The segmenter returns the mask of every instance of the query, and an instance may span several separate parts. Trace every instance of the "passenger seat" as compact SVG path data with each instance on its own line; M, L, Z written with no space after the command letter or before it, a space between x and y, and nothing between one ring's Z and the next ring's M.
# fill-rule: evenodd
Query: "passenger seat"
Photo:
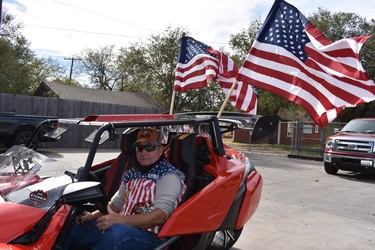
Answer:
M136 140L139 129L137 128L133 128L124 132L121 136L121 152L119 156L115 159L110 167L105 174L105 175L101 181L102 185L103 191L108 200L112 198L112 197L116 192L120 186L124 172L129 169L134 165L135 161L135 150L133 146Z
M169 160L171 164L172 164L182 171L186 176L185 182L187 189L183 198L182 203L188 199L193 195L194 185L196 174L196 133L183 133L181 134L177 134L172 136L170 144L169 153Z

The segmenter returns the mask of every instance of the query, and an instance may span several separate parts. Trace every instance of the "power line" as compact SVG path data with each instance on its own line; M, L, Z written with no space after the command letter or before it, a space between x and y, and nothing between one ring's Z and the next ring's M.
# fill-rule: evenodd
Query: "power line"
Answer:
M159 33L161 32L156 30L139 25L132 23L119 19L96 12L82 8L56 0L51 0L53 1L60 4L76 9L92 14L106 18L113 20L133 26L151 31ZM127 36L122 35L108 34L99 33L93 32L89 32L81 31L84 33L100 34L114 36L135 37L133 38L147 38L145 37ZM222 44L226 44L228 43L215 42L211 42L210 43ZM72 31L76 32L80 32L78 31L76 31L72 30Z
M155 32L160 33L160 31L152 30L154 29L149 28L139 25L122 20L109 16L105 15L92 11L85 9L69 4L65 3L56 0L52 0L55 2L60 4L65 5L69 7L77 9L85 12L99 16L113 20L123 23L140 28Z
M76 30L63 28L53 27L39 25L29 24L24 24L27 26L37 27L40 28L49 29L65 31L76 32L80 33L93 34L98 35L115 36L123 37L134 38L145 38L147 37L131 36L127 35L113 34L108 33L96 32L80 30Z
M23 24L26 26L30 26L39 28L57 30L73 32L90 34L97 35L115 36L118 37L135 38L144 39L148 39L148 37L132 36L128 35L114 34L98 32L94 32L81 30L76 30L63 28L44 26L40 25L28 24ZM214 41L209 42L205 41L206 43L213 44L222 44L226 45L228 43L218 42L212 42Z

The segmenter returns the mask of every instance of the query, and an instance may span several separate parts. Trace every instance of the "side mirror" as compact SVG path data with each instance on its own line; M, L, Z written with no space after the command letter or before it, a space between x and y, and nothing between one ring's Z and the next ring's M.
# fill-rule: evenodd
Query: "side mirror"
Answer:
M100 182L86 181L84 182L77 182L69 184L65 189L61 198L61 199L64 204L75 205L81 205L88 202L93 202L97 200L100 200L104 198L104 196L101 190L101 186Z

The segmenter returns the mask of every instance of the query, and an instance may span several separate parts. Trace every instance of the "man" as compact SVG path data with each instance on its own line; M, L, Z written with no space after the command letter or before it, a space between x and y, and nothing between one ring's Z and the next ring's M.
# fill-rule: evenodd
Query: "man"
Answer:
M160 143L161 136L158 130L151 128L145 128L140 130L137 136L137 140L134 144L136 151L136 163L133 168L125 172L120 188L112 198L108 206L108 214L105 215L97 211L91 213L85 212L79 216L79 224L74 223L69 236L65 244L64 249L69 249L72 245L89 247L93 249L153 249L162 242L157 236L158 231L181 200L186 189L184 182L185 175L164 159L163 147Z

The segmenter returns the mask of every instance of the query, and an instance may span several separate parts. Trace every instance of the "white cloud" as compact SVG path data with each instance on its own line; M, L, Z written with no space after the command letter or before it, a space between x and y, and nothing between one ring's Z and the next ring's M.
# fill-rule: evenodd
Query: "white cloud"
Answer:
M141 40L163 31L169 26L173 28L182 27L188 28L194 38L216 48L227 45L231 34L237 33L246 28L250 21L259 17L264 20L272 5L274 0L201 0L179 1L162 0L158 1L152 0L139 0L133 1L111 0L102 1L96 0L14 0L8 1L3 1L3 7L8 9L10 13L16 16L16 21L25 24L23 33L31 43L31 48L36 51L39 55L57 57L69 57L79 53L86 48L97 48L107 45L114 44L118 47L126 47L129 43ZM350 0L318 0L312 1L288 0L306 16L316 11L320 7L335 12L339 11L352 12L371 19L375 8L375 1L370 0L358 2Z

